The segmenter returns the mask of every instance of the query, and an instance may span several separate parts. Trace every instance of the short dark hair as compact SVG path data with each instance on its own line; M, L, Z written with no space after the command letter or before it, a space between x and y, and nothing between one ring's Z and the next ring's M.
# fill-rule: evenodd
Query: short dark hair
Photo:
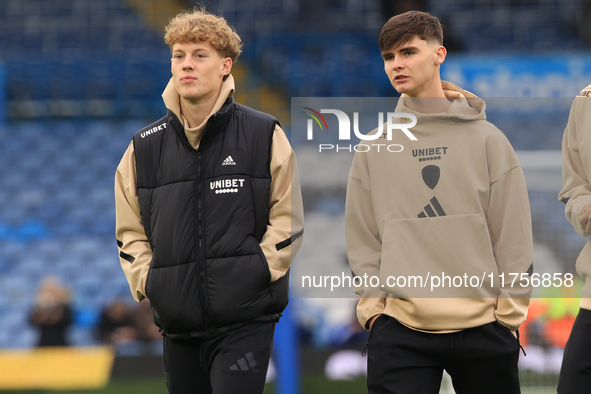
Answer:
M378 41L379 47L382 52L386 51L393 47L410 41L416 36L425 41L438 43L439 45L443 45L443 33L441 24L438 18L426 12L418 11L409 11L390 18L384 25L381 31Z

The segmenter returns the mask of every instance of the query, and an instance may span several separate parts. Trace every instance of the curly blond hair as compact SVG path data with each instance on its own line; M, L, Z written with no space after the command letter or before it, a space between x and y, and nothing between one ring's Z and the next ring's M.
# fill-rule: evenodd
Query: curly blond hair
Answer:
M230 57L234 62L242 52L241 48L243 44L240 38L233 28L230 27L225 19L208 12L202 6L181 13L172 19L166 28L164 38L165 42L171 49L175 43L209 42L217 51L223 57Z

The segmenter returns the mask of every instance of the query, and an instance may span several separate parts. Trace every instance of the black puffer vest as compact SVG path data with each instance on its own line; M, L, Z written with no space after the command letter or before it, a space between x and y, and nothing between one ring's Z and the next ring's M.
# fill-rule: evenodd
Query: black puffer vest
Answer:
M140 131L133 138L136 159L138 194L142 222L153 253L146 285L146 294L152 305L155 323L171 338L211 338L248 322L277 320L288 302L288 275L271 284L268 263L259 245L268 223L271 176L270 171L270 157L273 132L277 122L273 117L236 103L229 97L220 111L209 118L198 150L194 150L188 141L179 119L170 110L165 117Z

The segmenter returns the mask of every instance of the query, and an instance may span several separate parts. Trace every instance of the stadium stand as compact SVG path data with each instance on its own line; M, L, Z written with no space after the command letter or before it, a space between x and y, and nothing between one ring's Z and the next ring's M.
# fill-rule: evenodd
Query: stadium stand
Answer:
M133 133L141 127L137 121L115 122L91 122L21 123L3 127L0 135L1 155L10 171L3 171L1 176L3 208L0 212L0 274L3 298L0 304L0 320L5 322L4 337L0 338L0 347L30 347L35 333L28 327L27 316L38 281L47 274L56 276L69 286L74 298L76 317L72 342L80 346L93 343L89 330L95 322L100 308L114 298L129 292L127 284L118 267L117 250L114 240L114 203L112 195L112 184L116 166Z

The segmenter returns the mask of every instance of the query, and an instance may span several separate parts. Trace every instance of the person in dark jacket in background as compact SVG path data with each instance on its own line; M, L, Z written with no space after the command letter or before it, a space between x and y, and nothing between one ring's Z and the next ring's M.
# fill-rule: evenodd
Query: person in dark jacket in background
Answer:
M72 312L69 303L69 295L67 289L62 286L57 278L51 277L47 277L42 280L35 298L34 305L29 316L29 323L39 329L39 337L36 346L41 347L60 347L69 345L66 336L67 331L72 322Z
M262 393L272 348L275 325L288 301L289 266L302 241L303 227L303 209L295 156L286 136L275 118L237 103L233 100L234 84L230 69L241 52L240 38L224 19L199 9L178 14L166 28L165 41L171 48L171 79L162 96L168 112L163 118L137 132L118 166L115 179L116 231L121 264L135 300L149 299L156 323L164 336L163 355L167 386L170 393Z
M115 349L117 355L135 355L140 354L138 347L138 331L134 319L134 314L122 300L116 300L106 305L101 312L98 324L96 328L96 336L103 344L111 346Z

